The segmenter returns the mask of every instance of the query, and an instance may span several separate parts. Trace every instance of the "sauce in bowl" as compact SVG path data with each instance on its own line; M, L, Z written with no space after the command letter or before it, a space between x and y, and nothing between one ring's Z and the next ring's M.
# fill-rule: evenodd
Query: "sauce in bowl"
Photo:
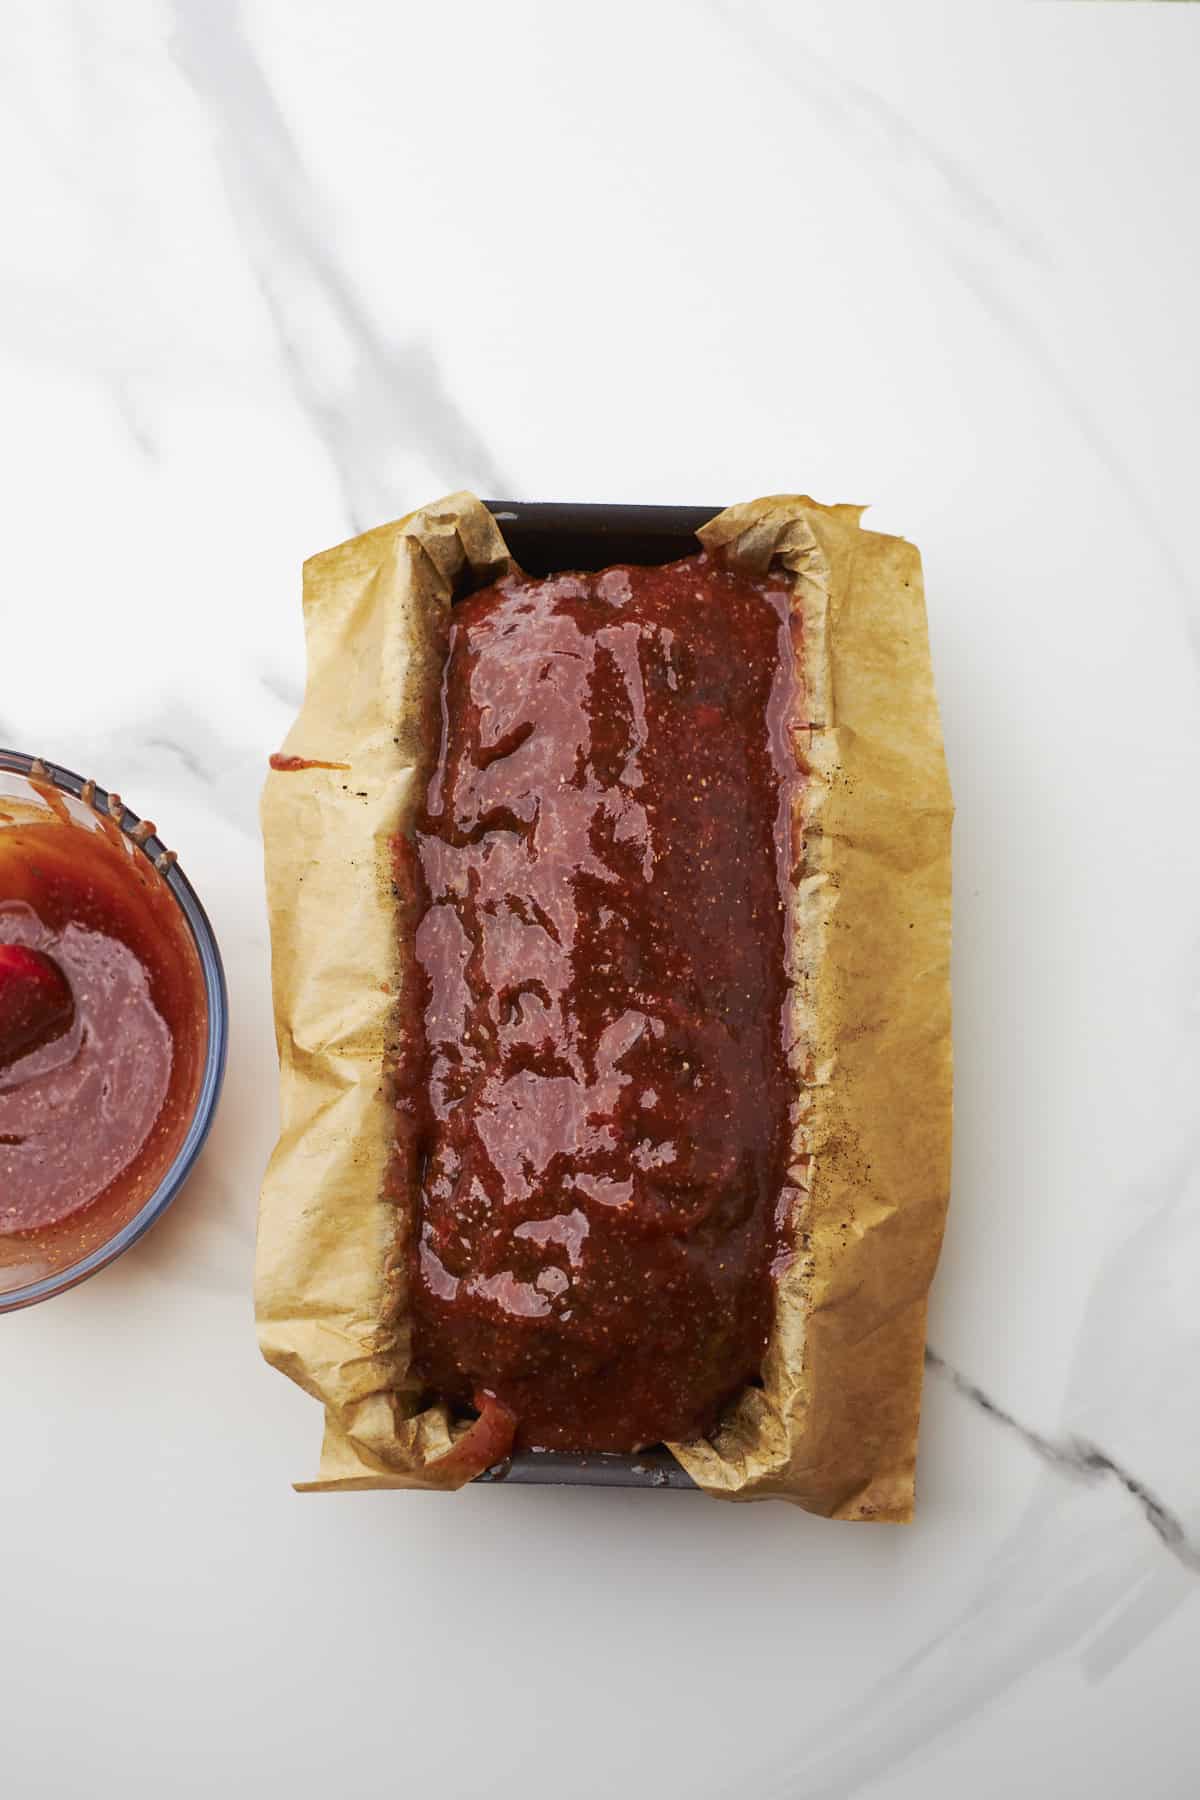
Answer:
M0 1293L70 1266L115 1235L153 1195L187 1133L203 1077L208 1024L204 975L190 930L161 872L116 824L47 784L10 777L0 795Z

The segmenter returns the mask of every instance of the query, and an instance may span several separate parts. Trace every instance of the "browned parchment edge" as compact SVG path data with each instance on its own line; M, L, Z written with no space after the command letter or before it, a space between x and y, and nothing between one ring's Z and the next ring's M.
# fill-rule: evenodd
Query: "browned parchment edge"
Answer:
M911 1511L927 1289L939 1248L950 1171L949 800L926 637L919 560L912 545L860 529L859 511L786 495L727 509L699 534L751 569L777 562L793 573L804 651L805 692L795 740L807 770L792 822L797 875L792 933L796 1108L793 1176L806 1198L796 1217L796 1257L782 1280L762 1388L747 1389L712 1441L671 1448L699 1485L722 1498L786 1497L814 1511L846 1518L907 1519ZM493 578L509 560L498 527L475 497L460 493L312 559L304 570L309 687L286 751L352 766L270 775L262 807L284 1122L262 1195L256 1293L263 1354L325 1403L327 1425L316 1488L452 1486L435 1466L459 1432L441 1406L415 1411L403 1287L404 1194L389 1199L386 1178L393 1119L381 1076L398 976L390 840L416 802L435 740L436 691L446 613L458 581Z
M937 1261L949 1189L952 1091L949 966L951 802L929 655L919 555L906 541L861 529L861 509L785 495L729 509L698 535L752 570L779 562L793 574L803 647L804 695L795 746L807 778L797 794L793 820L794 890L792 926L793 1063L797 1082L792 1178L807 1197L796 1218L795 1260L782 1279L762 1390L748 1390L710 1443L671 1447L696 1481L727 1498L787 1497L822 1515L901 1522L911 1517L923 1359L926 1293Z

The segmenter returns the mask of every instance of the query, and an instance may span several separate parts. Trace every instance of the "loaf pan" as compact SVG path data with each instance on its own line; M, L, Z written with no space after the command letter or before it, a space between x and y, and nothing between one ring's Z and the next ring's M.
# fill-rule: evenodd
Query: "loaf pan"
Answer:
M630 505L484 500L518 565L529 575L540 576L571 569L598 570L615 563L660 564L694 554L700 549L694 531L722 510L721 506ZM504 1482L523 1485L576 1485L694 1490L695 1484L669 1452L660 1446L636 1455L594 1454L531 1451L517 1454L476 1479L482 1482Z

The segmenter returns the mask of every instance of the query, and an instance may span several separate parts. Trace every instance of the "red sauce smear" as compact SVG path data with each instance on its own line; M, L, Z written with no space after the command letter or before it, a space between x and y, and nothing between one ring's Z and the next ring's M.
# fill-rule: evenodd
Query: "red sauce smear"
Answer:
M0 1235L39 1234L38 1249L50 1266L71 1261L118 1228L150 1195L182 1140L201 1079L207 1018L202 973L188 930L161 878L114 828L83 826L63 808L54 819L0 828Z
M302 757L283 753L272 753L269 758L269 765L275 772L293 772L315 768L321 768L335 770L350 770L350 763Z
M730 1398L758 1374L773 1309L772 1267L788 1202L785 917L790 803L799 774L788 731L797 685L788 585L743 577L704 554L666 567L627 567L534 580L512 575L454 607L442 694L443 742L411 845L397 847L401 906L419 918L414 949L424 1019L397 1066L401 1156L420 1177L420 1227L409 1248L416 1368L431 1390L464 1408L482 1391L511 1416L515 1447L627 1451L709 1430Z
M515 1433L516 1422L511 1412L491 1394L479 1393L472 1398L479 1415L447 1452L427 1465L429 1472L447 1478L452 1485L471 1480L503 1460L511 1450Z

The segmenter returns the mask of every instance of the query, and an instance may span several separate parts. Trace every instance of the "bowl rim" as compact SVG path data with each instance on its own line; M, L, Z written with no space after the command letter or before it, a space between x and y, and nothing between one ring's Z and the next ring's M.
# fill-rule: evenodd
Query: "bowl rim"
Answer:
M47 759L0 747L0 771L51 784L114 822L157 869L185 917L201 963L208 1014L203 1074L184 1140L155 1189L137 1213L111 1237L76 1263L24 1286L0 1291L0 1313L19 1310L72 1288L112 1262L140 1239L174 1200L189 1175L212 1124L224 1076L228 1043L228 992L222 960L212 925L191 883L157 834L144 831L142 819L123 802L121 796Z

